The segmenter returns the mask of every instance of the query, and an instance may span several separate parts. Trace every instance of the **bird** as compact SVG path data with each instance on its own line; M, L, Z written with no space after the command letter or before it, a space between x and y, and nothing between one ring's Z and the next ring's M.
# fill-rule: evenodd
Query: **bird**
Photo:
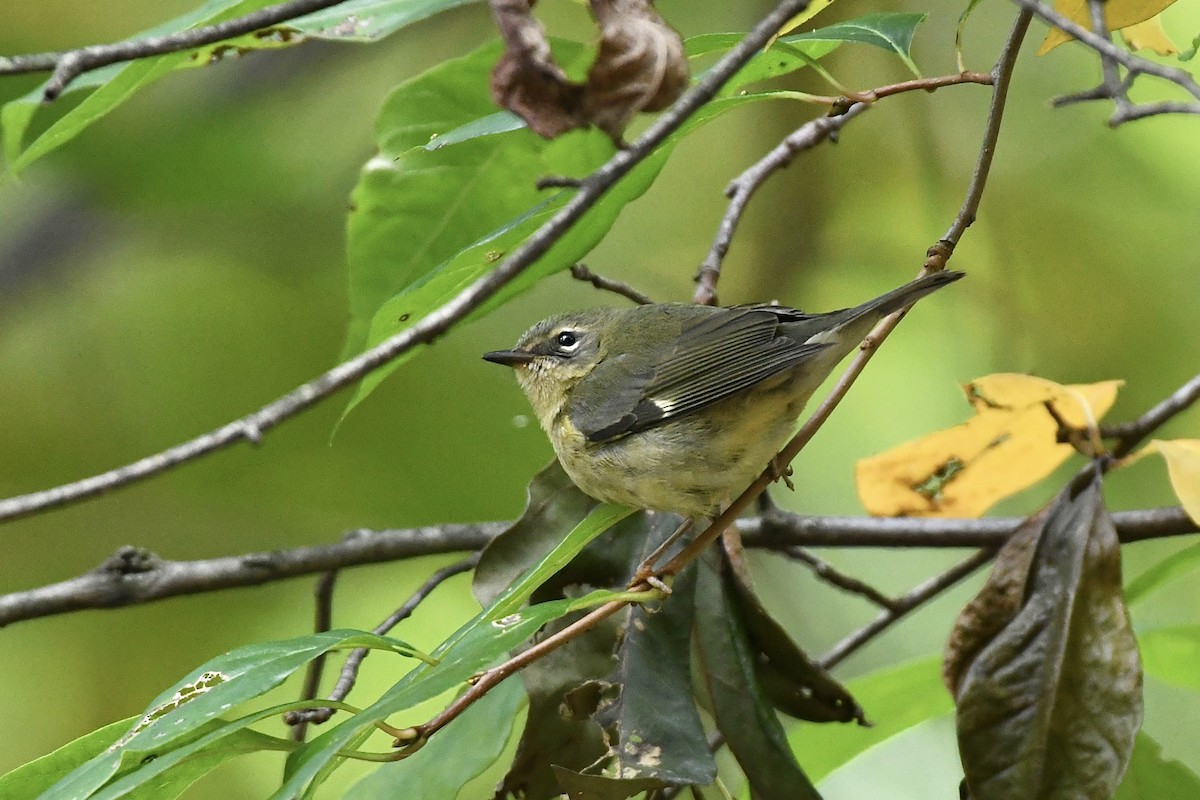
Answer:
M964 276L962 272L940 271L926 275L860 305L826 313L809 314L790 307L767 304L722 307L676 304L646 304L628 308L603 308L566 312L536 323L523 334L512 349L485 353L484 360L512 367L565 472L583 492L598 500L642 510L673 512L692 519L715 516L770 466L811 396L838 363L861 342L878 321Z

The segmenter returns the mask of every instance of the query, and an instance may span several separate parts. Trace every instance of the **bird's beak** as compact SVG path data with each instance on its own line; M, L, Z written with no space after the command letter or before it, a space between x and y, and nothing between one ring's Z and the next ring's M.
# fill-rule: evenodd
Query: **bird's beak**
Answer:
M531 362L535 357L533 354L522 350L504 350L486 353L482 356L484 360L495 363L512 367L522 366Z

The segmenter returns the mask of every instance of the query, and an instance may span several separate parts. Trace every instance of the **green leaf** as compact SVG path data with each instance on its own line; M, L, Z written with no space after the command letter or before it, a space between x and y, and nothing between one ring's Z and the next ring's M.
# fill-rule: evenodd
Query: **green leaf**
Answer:
M1138 734L1129 767L1113 800L1180 800L1200 797L1200 777L1178 761L1164 759L1159 742L1143 732Z
M345 796L347 800L394 800L400 796L408 800L454 800L467 782L479 775L501 755L511 733L517 712L528 700L519 680L514 677L504 681L471 706L420 750L407 759L382 765L353 786Z
M85 73L68 85L64 93L95 89L93 94L57 120L22 152L21 144L35 113L42 107L42 86L0 108L0 122L4 129L4 151L9 173L14 175L39 158L65 144L97 120L105 116L140 89L175 70L207 66L233 54L292 46L311 38L359 42L372 42L434 14L478 0L352 0L290 22L196 49L115 64ZM273 0L210 0L199 8L131 37L135 39L174 33L231 19L273 4Z
M314 658L331 650L364 647L387 650L409 656L417 655L417 651L398 640L359 631L335 630L284 641L254 644L234 650L211 660L156 698L145 712L117 743L63 777L48 793L53 797L88 797L112 778L125 763L139 763L147 757L165 758L162 754L186 740L206 740L232 734L237 728L229 728L226 732L195 737L217 718L244 702L273 688ZM193 747L172 758L182 758L196 752Z
M194 782L234 757L268 750L285 751L293 747L294 743L251 730L246 726L279 713L277 709L270 709L255 715L252 719L229 723L214 720L197 730L202 737L165 753L145 755L132 769L90 796L91 800L118 800L125 797L134 800L170 800L180 795ZM60 795L53 791L44 800L61 800Z
M30 163L67 142L92 123L104 116L143 86L175 69L201 65L200 60L192 60L188 51L107 66L81 75L67 87L64 93L98 89L93 95L57 120L22 153L21 146L24 135L36 111L42 106L43 87L39 87L23 96L7 103L0 112L0 120L4 126L4 150L9 174L14 175ZM131 37L135 39L173 33L235 17L270 4L270 0L209 0L198 8L167 22Z
M940 679L939 658L933 657L883 669L848 682L847 688L868 712L871 727L814 725L801 723L791 727L788 738L792 751L802 754L805 770L813 781L818 781L870 748L922 722L950 711L953 704Z
M803 68L814 65L817 61L837 49L841 42L833 39L793 42L776 41L766 50L757 54L731 78L721 92L722 97L734 94L749 84L789 74ZM685 40L685 51L690 59L731 49L743 38L745 34L729 33L698 34Z
M1040 531L1024 588L1022 606L969 662L957 683L957 723L959 748L971 796L991 800L1047 800L1064 797L1111 797L1129 761L1142 716L1142 668L1121 590L1120 547L1113 521L1104 506L1098 477L1076 494L1067 488L1051 504Z
M326 9L307 15L289 23L287 27L297 30L311 37L336 41L373 42L385 37L411 24L428 18L446 10L481 1L477 0L349 0Z
M598 591L573 599L543 603L525 608L520 608L540 585L570 561L586 544L633 511L610 505L600 505L551 551L496 597L492 604L439 646L433 655L439 662L436 667L418 666L363 712L331 729L302 747L290 757L284 783L275 798L291 798L315 789L335 766L339 751L367 733L375 722L456 688L522 642L547 623L574 612L616 599L629 599L628 593Z
M723 566L717 551L710 548L698 561L698 582L696 592L696 643L700 670L706 684L714 720L746 776L754 797L764 800L819 800L819 795L797 762L771 705L758 683L755 673L753 654L722 576Z
M872 45L896 54L916 77L920 77L920 71L912 60L910 52L915 29L928 15L923 13L896 13L890 12L867 15L805 33L784 37L780 41L787 43L822 41L855 42Z
M487 620L496 620L513 613L525 603L539 586L559 571L579 553L587 544L620 521L633 514L634 509L608 504L601 504L595 508L549 553L525 572L521 578L499 594L486 613Z
M1130 581L1125 590L1126 602L1132 605L1142 601L1175 580L1191 573L1200 568L1200 542L1173 554L1147 569Z
M1147 673L1166 682L1187 688L1200 690L1200 671L1196 668L1200 661L1200 625L1183 625L1156 628L1139 632L1138 637L1144 667Z
M579 598L541 603L504 616L497 615L495 608L483 612L467 623L435 650L433 655L440 661L436 666L419 665L405 676L372 705L305 744L289 757L284 783L273 796L276 800L298 797L302 793L313 790L328 773L327 766L339 758L339 752L370 731L374 723L451 690L460 689L466 681L532 635L545 624L572 612L588 608L616 599L629 597L626 593L596 591Z
M0 798L32 798L38 796L57 782L62 776L101 754L124 734L138 718L131 718L112 723L75 740L46 755L27 763L0 777Z

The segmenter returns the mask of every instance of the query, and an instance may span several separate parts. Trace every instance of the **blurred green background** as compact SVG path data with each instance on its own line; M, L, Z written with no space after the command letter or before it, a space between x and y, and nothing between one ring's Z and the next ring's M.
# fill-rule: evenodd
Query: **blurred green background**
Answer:
M392 85L493 35L485 7L474 5L437 17L372 46L311 44L169 76L0 190L0 495L25 493L100 472L192 437L257 408L335 363L347 318L343 227L349 193L371 151L374 113ZM1018 66L994 171L979 216L952 263L971 277L913 313L796 465L798 493L774 492L781 505L810 513L859 514L851 477L854 460L968 416L956 383L995 371L1028 371L1063 382L1126 379L1111 420L1134 417L1197 371L1200 142L1194 118L1159 118L1108 130L1102 105L1051 110L1049 97L1091 86L1099 75L1095 59L1074 44L1037 60L1037 24ZM510 518L521 511L526 481L551 455L510 374L478 359L554 310L618 301L561 275L478 323L458 328L393 376L328 440L345 398L328 401L268 434L260 448L235 447L110 496L6 525L0 533L0 593L30 588L88 571L122 544L140 545L177 560L336 541L346 530ZM720 297L727 303L774 299L815 310L847 306L910 279L956 213L973 167L989 95L985 87L967 86L889 99L846 128L839 143L804 155L757 194L726 262ZM110 721L140 712L153 696L203 660L242 643L301 634L311 628L311 579L22 623L0 630L0 773ZM586 261L592 268L665 300L686 300L722 212L726 182L816 111L800 104L769 103L723 117L681 144L659 181ZM118 39L193 7L189 0L118 0L104 9L72 1L9 0L0 29L0 53L39 51ZM804 569L765 556L755 560L759 584L800 641L818 654L875 612L820 585ZM399 604L445 557L348 571L338 583L335 625L369 628ZM844 677L937 651L978 577L904 623L838 668ZM954 72L953 40L961 3L938 1L917 6L841 3L822 16L826 23L880 10L929 11L913 51L926 75ZM826 551L830 562L897 593L961 557L962 553ZM1146 725L1172 755L1200 765L1194 733L1200 705L1193 693L1152 683ZM396 634L428 650L476 609L461 577L434 596ZM661 1L658 8L684 34L747 29L770 4ZM277 780L283 761L265 755L229 764L195 788L193 797L262 797ZM826 63L845 85L864 88L907 79L900 61L872 48L845 46ZM1173 503L1161 464L1148 461L1112 477L1106 495L1114 509ZM988 70L1014 12L1008 4L982 5L968 25L965 51L969 68ZM1194 621L1200 590L1180 585L1134 616L1139 625ZM937 751L934 781L948 793L957 781L952 725L940 724L912 738ZM585 10L572 2L547 0L538 9L553 32L587 42L592 36ZM1167 12L1166 27L1183 43L1200 30L1195 1ZM375 656L360 687L368 698L395 679L399 663ZM1183 541L1127 547L1126 572L1132 576ZM1004 504L1007 513L1028 512L1055 492L1050 481ZM929 784L888 779L890 797L923 797ZM25 93L37 79L0 79L0 101ZM1166 435L1197 436L1196 412L1175 421ZM788 85L831 94L811 73Z

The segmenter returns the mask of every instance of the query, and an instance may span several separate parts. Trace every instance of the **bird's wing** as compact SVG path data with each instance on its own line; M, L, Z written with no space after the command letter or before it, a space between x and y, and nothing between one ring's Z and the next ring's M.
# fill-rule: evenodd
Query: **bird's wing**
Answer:
M588 406L576 403L569 411L571 421L591 441L607 441L698 410L749 388L758 383L791 368L826 348L828 344L808 344L783 334L780 315L768 308L721 309L686 323L678 337L659 354L637 364L633 356L621 355L604 359L587 379L607 388L604 398Z

